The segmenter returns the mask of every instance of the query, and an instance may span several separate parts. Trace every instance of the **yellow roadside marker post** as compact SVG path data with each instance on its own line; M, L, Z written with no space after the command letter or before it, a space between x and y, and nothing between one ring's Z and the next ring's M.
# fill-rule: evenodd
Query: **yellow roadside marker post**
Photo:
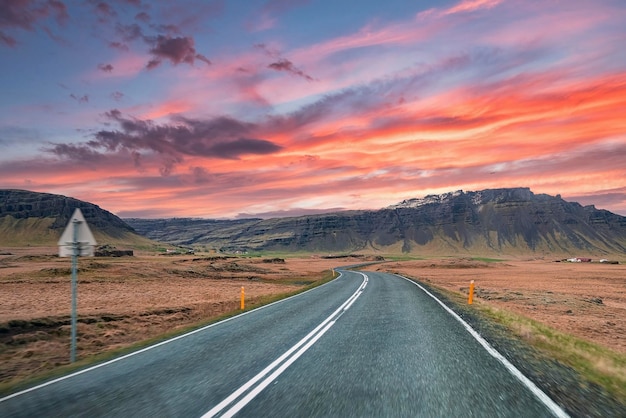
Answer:
M471 280L469 289L468 304L470 304L470 306L473 302L474 284L474 280Z
M242 285L241 290L241 297L240 306L241 310L244 310L245 306L245 295L244 288Z

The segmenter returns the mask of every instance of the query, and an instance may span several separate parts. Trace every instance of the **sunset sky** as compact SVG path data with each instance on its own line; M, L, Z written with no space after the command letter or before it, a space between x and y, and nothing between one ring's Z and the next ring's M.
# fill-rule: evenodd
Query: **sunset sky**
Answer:
M473 191L491 188L522 187L626 215L626 2L622 0L376 0L209 0L183 1L133 0L0 0L0 188L60 194L91 202L122 217L190 217L221 218L290 216L347 209L379 209L406 199L459 190Z

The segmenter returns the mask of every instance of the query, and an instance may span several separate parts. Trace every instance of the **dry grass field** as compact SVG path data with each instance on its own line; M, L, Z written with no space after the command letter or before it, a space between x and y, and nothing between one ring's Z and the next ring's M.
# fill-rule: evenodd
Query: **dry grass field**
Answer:
M214 254L172 255L136 252L134 257L81 258L79 262L78 285L78 359L85 358L135 344L234 312L239 309L241 286L245 288L246 308L252 308L274 296L301 290L324 277L330 278L330 269L369 260L365 257L328 259L313 256L299 258L221 257ZM506 310L607 348L622 358L626 352L626 264L566 263L545 259L524 260L520 259L496 260L460 258L434 258L426 260L390 261L372 265L366 269L398 273L459 294L467 293L470 280L475 280L475 304ZM30 376L41 374L69 363L71 289L70 282L70 259L56 257L56 248L0 248L0 388L7 388ZM517 333L532 332L521 325Z
M138 253L133 257L80 258L78 276L78 332L77 353L78 359L124 347L230 313L240 310L241 287L244 287L246 308L252 308L270 297L300 290L324 277L329 278L331 267L353 263L354 260L331 260L314 257L302 259L289 259L226 257L211 255L171 255ZM0 292L2 299L0 306L0 385L45 372L69 363L71 296L71 259L57 257L55 248L13 248L0 251Z
M508 355L518 359L518 367L523 365L534 379L541 381L550 376L548 386L558 398L569 398L566 402L576 413L572 416L626 416L626 265L622 259L620 264L555 262L555 259L515 259L499 260L475 258L441 258L437 259L390 262L369 266L369 269L397 273L422 282L451 301L466 319L487 319L476 323L491 339L500 343ZM469 306L467 297L471 280L474 280L474 303Z
M558 330L602 345L620 353L626 354L626 264L582 263L557 262L553 259L487 261L465 258L448 258L442 259L390 262L369 267L369 269L398 273L447 290L468 294L470 281L475 280L474 301L507 310L538 321Z

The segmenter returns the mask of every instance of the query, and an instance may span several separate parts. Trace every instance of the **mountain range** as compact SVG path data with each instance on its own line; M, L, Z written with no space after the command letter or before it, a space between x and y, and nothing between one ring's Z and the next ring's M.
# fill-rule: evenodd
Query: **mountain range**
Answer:
M21 190L0 190L0 245L56 242L75 208L80 207L97 240L105 243L140 240L137 234L152 240L176 245L197 247L224 252L277 251L286 252L411 254L470 255L509 254L626 254L626 217L564 200L558 195L535 194L528 188L507 188L468 192L460 191L407 200L379 210L345 211L316 215L267 219L216 220L191 218L151 219L128 218L123 220L93 204L62 196ZM17 240L6 239L12 235L22 238Z
M626 253L626 217L573 202L567 202L559 196L532 193L529 188L509 188L467 192L460 191L404 201L380 210L362 211L346 211L317 215L269 219L249 219L222 221L199 219L125 219L136 231L150 238L185 245L200 245L227 252L266 251L351 252L365 252L425 254L497 254L542 253L566 254L584 252L596 254Z

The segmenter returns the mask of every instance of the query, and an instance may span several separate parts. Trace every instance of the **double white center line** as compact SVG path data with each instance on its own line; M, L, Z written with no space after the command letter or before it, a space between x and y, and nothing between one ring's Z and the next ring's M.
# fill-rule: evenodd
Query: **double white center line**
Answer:
M244 407L265 388L270 384L294 362L303 354L332 327L340 316L351 307L352 303L359 297L367 285L368 278L364 273L360 273L363 277L363 281L359 287L341 306L301 340L273 362L250 380L217 405L202 416L202 418L208 418L216 416L221 413L220 417L231 417Z

